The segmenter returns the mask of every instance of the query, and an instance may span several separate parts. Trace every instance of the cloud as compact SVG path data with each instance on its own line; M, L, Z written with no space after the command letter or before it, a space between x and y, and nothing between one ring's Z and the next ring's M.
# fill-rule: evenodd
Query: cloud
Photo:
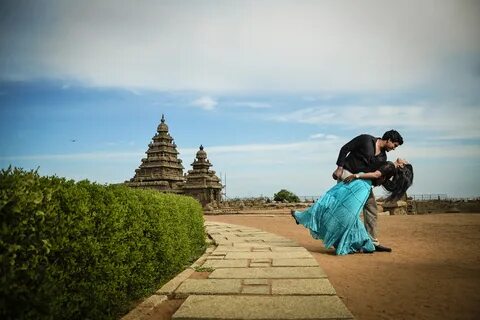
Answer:
M195 100L191 103L191 105L202 108L202 109L207 110L213 110L218 103L217 102L217 101L212 98L208 96L203 96Z
M406 128L422 131L425 139L432 139L433 135L437 139L480 139L480 128L477 123L480 118L480 108L476 107L456 105L440 105L436 106L422 105L378 105L376 106L323 106L300 109L292 112L271 116L270 120L281 122L295 122L321 126L326 125L346 126L352 128L368 128L377 127L401 129Z
M143 151L138 151L136 152L101 152L79 153L50 154L25 155L19 156L0 156L0 161L6 162L11 161L51 161L49 160L58 161L68 161L91 160L113 160L140 159L145 152Z
M245 107L255 109L261 109L270 108L272 107L270 104L261 102L248 101L246 102L237 102L233 104L233 105L241 107Z
M143 1L134 7L127 2L108 0L99 2L94 0L60 2L51 0L26 5L13 1L5 5L8 18L0 20L0 27L3 31L0 43L0 74L7 79L56 78L77 79L93 86L99 86L164 90L191 90L199 92L251 91L304 92L334 91L397 90L430 84L435 78L452 85L452 78L461 79L459 86L478 84L478 78L472 73L478 65L480 19L479 3L475 1L389 1L373 0L358 2L318 1L229 1L224 2L172 1Z
M335 140L339 139L339 137L335 135L321 133L317 133L317 134L310 135L310 139L320 139Z

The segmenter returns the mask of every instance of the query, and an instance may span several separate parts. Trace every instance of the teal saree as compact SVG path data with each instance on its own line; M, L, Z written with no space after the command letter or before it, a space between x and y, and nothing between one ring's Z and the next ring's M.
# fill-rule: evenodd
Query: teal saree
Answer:
M356 179L349 183L339 182L318 199L313 206L302 212L296 210L293 214L298 223L308 228L313 238L322 240L326 248L334 247L337 255L344 255L357 252L371 252L375 251L373 243L360 217L360 214L371 191L371 181Z

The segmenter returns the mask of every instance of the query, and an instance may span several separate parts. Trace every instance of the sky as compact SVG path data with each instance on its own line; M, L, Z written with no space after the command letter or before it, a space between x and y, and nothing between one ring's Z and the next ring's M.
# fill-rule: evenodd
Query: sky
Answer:
M133 177L164 114L187 173L200 145L204 146L214 170L226 186L226 197L270 196L284 188L302 196L319 196L335 183L331 177L341 147L355 136L365 133L378 136L391 129L397 129L404 138L405 144L388 154L388 159L405 158L413 165L415 177L408 194L445 194L451 197L480 197L480 17L480 1L450 0L281 1L105 1L2 0L0 4L0 169L14 166L78 180L87 179L101 183L120 183Z

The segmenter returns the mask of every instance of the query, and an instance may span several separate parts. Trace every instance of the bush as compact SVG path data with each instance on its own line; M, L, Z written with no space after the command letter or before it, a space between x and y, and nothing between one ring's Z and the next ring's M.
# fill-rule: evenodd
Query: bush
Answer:
M41 177L34 171L26 172L20 169L10 169L0 171L0 266L1 270L0 287L0 319L115 319L131 307L131 302L151 293L199 256L204 250L205 238L201 205L193 198L147 190L131 189L122 185L101 185L84 181L76 182L56 177Z
M274 195L274 201L289 202L300 202L300 200L298 196L291 192L285 189L283 189L276 193Z

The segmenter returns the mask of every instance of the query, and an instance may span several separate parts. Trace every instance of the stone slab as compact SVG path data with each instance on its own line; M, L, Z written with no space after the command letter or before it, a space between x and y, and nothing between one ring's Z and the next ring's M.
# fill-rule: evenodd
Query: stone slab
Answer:
M242 289L241 294L254 294L269 295L270 293L270 286L244 286Z
M271 263L271 259L268 259L262 258L260 259L252 259L251 262L258 263ZM233 259L232 261L234 261Z
M241 292L241 280L237 279L188 279L180 285L175 292L175 296L178 298L184 298L189 295L194 294L237 294Z
M273 251L269 248L252 248L251 251L254 252L270 252Z
M276 242L268 242L269 245L279 247L298 247L298 244L296 242L290 241L280 242L274 241Z
M272 279L272 294L277 295L335 295L336 293L333 287L327 279Z
M224 246L218 246L215 250L214 252L224 252L222 253L231 252L247 252L251 251L251 248L246 247L242 247Z
M273 259L272 262L272 266L275 267L299 266L318 266L318 262L314 259L313 258L309 259L308 258L302 259L298 258L300 259ZM228 260L231 261L236 261L234 260Z
M224 258L224 256L208 256L206 260L206 261L213 260L223 260Z
M224 260L208 259L202 266L202 267L217 268L231 268L248 267L249 263L249 261L245 259L243 260L239 259L231 260Z
M294 247L288 246L290 247L273 247L271 248L272 252L293 252L291 251L300 252L308 252L305 248L301 247Z
M270 267L268 268L220 268L213 271L208 277L212 279L218 278L223 279L250 279L254 278L259 279L303 279L325 278L327 277L323 270L319 267Z
M194 269L188 268L179 274L174 278L161 287L156 293L158 295L168 295L172 294L175 289L177 289L180 284L188 278L194 273Z
M310 253L306 251L296 251L294 252L228 252L225 257L225 259L259 259L266 258L264 259L285 258L290 258L288 259L297 258L310 258L312 257Z
M229 246L233 246L234 242L226 240L215 240L215 243L218 245Z
M263 243L253 243L237 242L239 243L234 243L233 247L239 247L239 248L243 247L252 248L266 248L270 249L272 247L268 245Z
M127 314L120 319L123 320L136 320L145 318L149 316L152 312L154 308L162 303L168 299L166 295L153 295L141 303Z
M245 279L244 281L243 279L243 284L246 285L267 285L269 284L269 280L265 279Z
M249 266L250 267L254 268L263 267L270 267L271 265L270 263L260 262L259 263L255 262L251 262Z
M352 315L337 296L223 296L190 295L171 318L177 320L208 319L212 320L229 319L285 320L306 319L353 319Z

